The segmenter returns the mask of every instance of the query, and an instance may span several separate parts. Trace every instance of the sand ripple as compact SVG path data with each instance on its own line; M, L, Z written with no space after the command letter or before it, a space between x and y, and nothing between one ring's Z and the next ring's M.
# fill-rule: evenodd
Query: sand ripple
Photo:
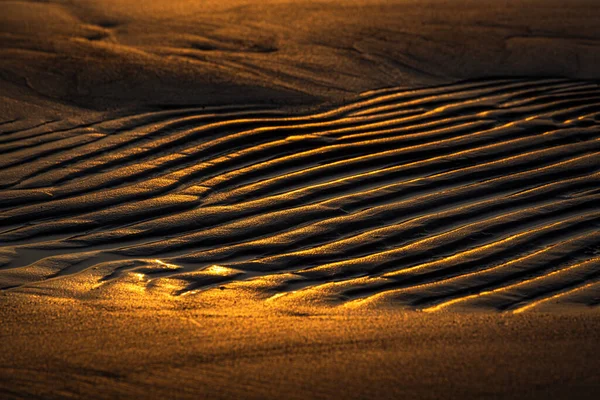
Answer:
M176 296L207 293L223 287L271 301L318 302L358 307L380 302L430 311L467 306L519 312L555 303L597 305L600 300L600 87L595 83L566 80L501 79L470 82L419 90L391 89L369 92L340 107L301 115L253 106L165 109L76 126L54 120L25 126L22 121L6 121L0 125L0 244L0 289L82 297L125 282L143 291Z

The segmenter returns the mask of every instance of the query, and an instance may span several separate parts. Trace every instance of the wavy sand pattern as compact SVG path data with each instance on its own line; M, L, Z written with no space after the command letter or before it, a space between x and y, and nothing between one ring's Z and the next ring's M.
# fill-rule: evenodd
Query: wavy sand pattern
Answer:
M29 291L56 296L101 296L104 290L126 282L145 292L171 296L202 295L208 290L235 289L271 301L301 301L354 306L383 302L429 311L468 306L519 312L552 302L598 306L600 295L600 86L592 82L558 79L499 79L468 82L419 90L390 89L369 92L340 107L301 115L260 107L175 108L113 118L77 127L57 120L26 127L22 121L5 121L0 127L0 207L0 261L0 286L3 291Z

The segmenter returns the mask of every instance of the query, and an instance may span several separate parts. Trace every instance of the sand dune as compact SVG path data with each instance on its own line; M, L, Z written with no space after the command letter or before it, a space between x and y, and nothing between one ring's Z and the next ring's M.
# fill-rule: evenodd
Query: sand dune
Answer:
M0 0L0 399L128 398L379 399L499 398L508 399L596 399L599 388L600 222L600 7L593 0L47 0Z
M525 311L546 303L572 302L588 305L597 304L600 287L599 242L600 167L598 125L600 113L600 87L594 83L561 79L507 79L476 81L419 90L371 91L340 107L301 115L253 107L175 109L120 116L83 126L55 129L52 124L12 130L7 123L2 136L2 240L5 266L0 270L0 282L4 290L31 290L59 296L67 287L83 296L92 279L100 288L136 274L148 291L176 296L226 288L279 302L291 301L358 306L381 302L430 311L459 306L483 307L506 311ZM60 285L61 279L69 279L72 285Z

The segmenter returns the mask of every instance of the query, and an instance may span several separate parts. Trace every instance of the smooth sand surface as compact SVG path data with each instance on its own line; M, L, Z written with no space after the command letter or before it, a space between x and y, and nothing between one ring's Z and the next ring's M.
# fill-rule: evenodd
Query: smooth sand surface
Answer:
M308 398L391 399L487 398L492 399L596 399L599 388L598 378L599 320L597 312L537 314L440 314L404 313L394 310L351 313L291 314L289 309L275 310L264 305L251 309L245 307L214 313L192 301L178 305L147 302L143 308L129 307L125 309L81 307L79 303L8 295L11 306L7 308L4 294L0 314L2 320L0 350L0 392L3 398L39 398L43 399L88 398L110 399L119 398L304 399Z
M599 385L600 223L600 11L595 1L523 0L332 1L1 1L0 19L0 398L503 398L507 399L598 398Z
M25 91L49 112L46 100L54 100L56 108L65 103L100 109L116 109L156 104L244 104L252 102L299 105L349 99L361 92L384 87L411 87L452 82L463 79L504 76L564 77L590 79L598 78L600 57L598 22L600 13L595 0L345 0L295 0L145 1L142 6L137 0L90 0L86 1L2 1L3 12L0 16L0 65L3 95L19 90L16 101L22 101Z

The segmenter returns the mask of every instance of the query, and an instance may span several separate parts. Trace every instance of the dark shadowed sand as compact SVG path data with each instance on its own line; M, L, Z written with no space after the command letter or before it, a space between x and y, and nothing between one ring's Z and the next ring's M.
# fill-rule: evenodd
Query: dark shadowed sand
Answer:
M600 317L600 9L595 1L538 0L256 1L95 1L1 1L0 23L0 398L525 398L597 398L600 388Z

